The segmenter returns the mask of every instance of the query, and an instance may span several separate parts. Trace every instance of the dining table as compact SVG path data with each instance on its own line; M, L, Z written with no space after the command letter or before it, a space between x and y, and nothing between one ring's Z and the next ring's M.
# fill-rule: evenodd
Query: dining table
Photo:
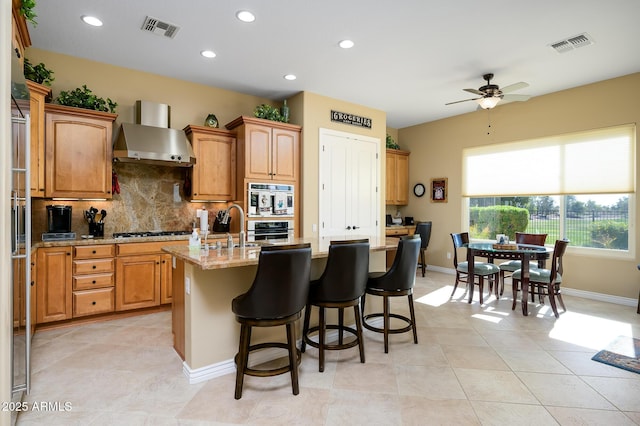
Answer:
M463 246L467 248L468 274L469 277L474 277L474 262L476 257L485 258L492 264L495 259L514 260L518 260L521 262L522 310L524 316L528 316L528 296L530 272L530 261L537 261L539 267L543 268L547 259L549 259L552 249L542 246L527 244L499 244L488 242L471 242ZM473 295L473 281L471 281L469 291L469 303L471 303Z

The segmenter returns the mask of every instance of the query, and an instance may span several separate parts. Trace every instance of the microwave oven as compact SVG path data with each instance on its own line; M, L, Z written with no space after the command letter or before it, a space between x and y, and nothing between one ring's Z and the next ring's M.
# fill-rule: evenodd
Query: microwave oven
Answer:
M248 217L294 217L294 186L287 184L261 183L248 183L248 209L247 213Z

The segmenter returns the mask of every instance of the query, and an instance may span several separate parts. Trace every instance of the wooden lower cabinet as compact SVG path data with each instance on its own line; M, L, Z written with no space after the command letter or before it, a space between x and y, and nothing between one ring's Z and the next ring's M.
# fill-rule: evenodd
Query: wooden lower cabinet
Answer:
M115 309L119 311L149 307L160 305L160 293L161 255L152 254L148 255L126 256L118 257L116 261L116 296Z
M60 247L40 248L37 252L36 293L37 297L36 310L36 317L37 323L42 323L65 320L72 317L72 247Z
M113 244L104 245L74 246L72 295L73 313L73 318L91 315L113 312L115 303L114 294L114 262L115 248Z
M169 254L161 254L161 263L160 286L160 304L167 304L172 303L173 290L172 281L172 256Z
M73 291L73 318L77 317L110 312L114 312L114 286L110 287L92 290L78 291Z

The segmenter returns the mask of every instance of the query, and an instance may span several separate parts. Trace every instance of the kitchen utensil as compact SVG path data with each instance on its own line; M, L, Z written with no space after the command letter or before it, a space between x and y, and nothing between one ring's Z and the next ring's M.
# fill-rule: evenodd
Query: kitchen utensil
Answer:
M107 215L107 211L103 209L100 212L101 216L101 220L99 221L103 222Z

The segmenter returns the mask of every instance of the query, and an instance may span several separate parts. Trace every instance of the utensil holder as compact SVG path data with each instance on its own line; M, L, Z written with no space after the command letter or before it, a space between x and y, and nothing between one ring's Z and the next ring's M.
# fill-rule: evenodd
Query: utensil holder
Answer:
M93 222L89 223L89 234L95 237L104 237L104 223L100 222L96 223Z

